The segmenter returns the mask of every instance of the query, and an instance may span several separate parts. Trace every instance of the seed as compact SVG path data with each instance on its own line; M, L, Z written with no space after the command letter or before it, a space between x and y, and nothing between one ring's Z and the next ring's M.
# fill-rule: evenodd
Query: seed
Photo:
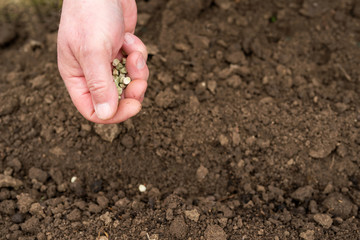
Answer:
M119 87L118 89L117 87L118 93L120 96L123 92L123 89Z
M125 65L126 63L126 58L122 58L122 64Z
M121 84L120 82L119 87L124 89L125 87L126 89L126 85L122 83Z
M117 69L113 69L113 74L114 76L118 76L119 75L119 71Z
M139 191L141 192L145 192L146 190L146 186L142 184L140 184L139 187Z
M120 73L126 74L127 72L126 68L121 68L120 71Z
M114 80L114 81L116 84L116 86L119 86L121 79L120 77L116 76Z
M114 59L112 63L112 64L114 67L118 65L120 62L120 60L118 59Z
M130 77L126 77L123 79L123 83L126 85L128 85L131 81Z
M119 70L125 67L119 62L116 66L116 69Z

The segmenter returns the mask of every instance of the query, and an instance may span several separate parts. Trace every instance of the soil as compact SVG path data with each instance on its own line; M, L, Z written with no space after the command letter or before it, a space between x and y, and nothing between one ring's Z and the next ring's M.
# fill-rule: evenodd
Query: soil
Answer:
M1 9L0 52L0 239L160 239L217 240L274 239L359 239L360 168L360 0L331 1L327 0L224 0L146 0L138 1L139 19L136 32L148 46L150 75L148 90L140 114L123 123L109 126L96 125L85 120L73 106L58 72L56 62L56 32L60 15L56 5L47 4L21 10L13 5ZM139 192L140 183L146 186L146 192Z

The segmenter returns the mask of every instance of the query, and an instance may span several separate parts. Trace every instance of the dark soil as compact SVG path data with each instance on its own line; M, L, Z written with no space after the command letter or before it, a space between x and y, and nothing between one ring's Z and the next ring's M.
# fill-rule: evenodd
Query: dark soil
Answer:
M2 9L0 35L0 239L156 239L221 240L266 239L360 239L359 207L360 201L360 0L272 0L268 1L258 0L148 0L138 1L139 19L137 33L149 47L149 85L142 111L135 117L121 124L104 127L86 121L73 106L58 72L56 62L56 35L59 13L54 6L41 6L36 13L30 10L14 12L14 7ZM142 194L137 187L143 183L148 189ZM112 142L107 141L109 133L117 133Z

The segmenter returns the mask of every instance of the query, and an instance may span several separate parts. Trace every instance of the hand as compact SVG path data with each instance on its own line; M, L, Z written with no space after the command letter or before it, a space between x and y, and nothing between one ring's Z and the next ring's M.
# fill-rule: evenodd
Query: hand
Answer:
M141 110L141 105L147 86L147 79L150 74L146 64L147 54L146 48L142 41L133 34L137 19L137 10L135 0L64 0L58 35L58 63L59 71L64 81L71 98L78 111L88 120L98 123L116 123L121 122L137 114ZM114 58L121 58L121 49L128 55L126 66L128 74L133 81L127 86L123 97L118 104L118 94L112 76L112 68L111 63Z

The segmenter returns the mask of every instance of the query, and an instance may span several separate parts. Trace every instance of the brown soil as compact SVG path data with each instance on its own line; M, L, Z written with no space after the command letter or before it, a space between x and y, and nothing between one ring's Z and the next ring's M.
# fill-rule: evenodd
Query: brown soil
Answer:
M270 0L184 0L148 0L138 1L139 19L137 33L149 47L149 85L142 111L135 117L110 129L111 133L120 132L112 142L105 141L109 130L86 121L73 106L57 71L56 58L56 33L59 11L52 6L18 12L14 6L1 10L0 38L0 239L102 239L107 235L109 239L188 239L221 240L266 239L359 239L360 163L360 4L358 0L331 1L327 0ZM137 187L143 183L148 189L142 194Z

